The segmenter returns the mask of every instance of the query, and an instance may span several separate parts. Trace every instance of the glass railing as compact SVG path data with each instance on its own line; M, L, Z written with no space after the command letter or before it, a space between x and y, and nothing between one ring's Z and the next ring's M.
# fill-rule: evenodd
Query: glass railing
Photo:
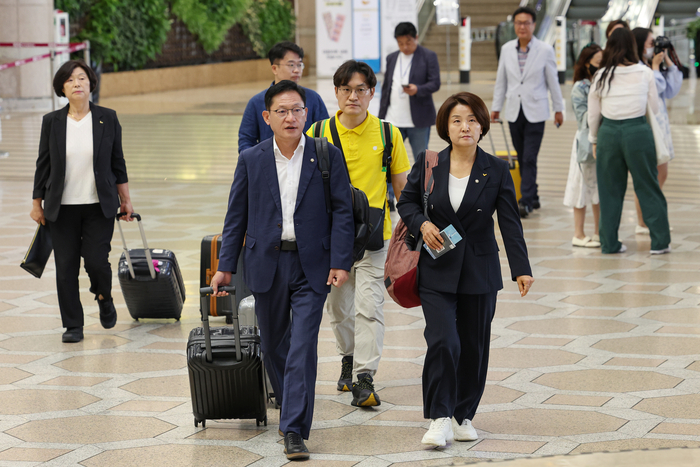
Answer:
M434 21L435 13L435 8L433 0L417 0L416 2L418 26L417 24L419 42L422 42L428 31L430 24Z
M572 0L522 0L519 6L528 6L537 12L537 19L535 32L535 36L539 39L552 45L554 44L556 36L556 17L565 15ZM507 21L499 24L497 37L501 45L510 40L515 39L516 36L514 30L513 20L510 16Z
M610 0L608 9L599 22L600 28L603 32L611 21L621 19L627 21L631 29L638 27L650 28L658 5L658 0ZM605 38L602 37L601 40L604 46Z

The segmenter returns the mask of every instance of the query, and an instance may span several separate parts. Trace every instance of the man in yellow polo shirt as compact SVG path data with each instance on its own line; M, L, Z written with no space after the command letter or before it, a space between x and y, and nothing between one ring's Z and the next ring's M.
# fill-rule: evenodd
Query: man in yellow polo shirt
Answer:
M352 406L366 407L380 405L380 400L374 388L373 378L377 371L383 347L384 329L384 266L392 227L387 200L387 174L383 164L384 141L382 130L382 121L367 111L374 94L377 81L375 74L367 63L350 60L341 65L334 74L333 81L340 110L331 119L318 122L306 132L313 137L316 124L321 126L323 135L343 152L349 172L351 183L366 194L377 219L381 219L383 209L383 228L374 235L364 256L354 264L346 283L338 289L332 290L328 298L328 309L332 328L337 340L337 349L342 358L338 390L353 392ZM391 181L397 201L406 182L407 172L411 168L400 131L394 125L389 125L389 134L383 135L393 143L390 166Z

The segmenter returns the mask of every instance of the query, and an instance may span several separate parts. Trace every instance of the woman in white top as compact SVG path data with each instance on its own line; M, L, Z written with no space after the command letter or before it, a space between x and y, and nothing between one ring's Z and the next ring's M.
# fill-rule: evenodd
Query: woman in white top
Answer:
M132 207L129 194L127 172L122 150L121 127L114 111L92 104L88 98L97 85L97 77L91 68L81 60L71 60L62 65L54 77L53 86L57 96L68 98L69 104L62 109L47 114L43 118L33 193L33 207L29 215L35 222L48 225L54 249L58 298L63 325L67 329L62 338L62 342L78 342L82 340L84 319L78 280L81 255L90 280L90 291L98 302L101 325L108 330L116 324L117 316L111 296L112 274L108 259L117 209L126 214L126 220L131 220Z
M494 232L494 213L496 213L513 280L517 282L521 296L526 296L533 282L514 187L508 163L483 151L477 144L490 128L489 112L482 99L472 93L462 92L448 98L438 111L436 125L438 135L450 145L438 154L438 165L433 168L434 189L427 199L429 220L425 215L423 207L425 152L419 153L397 205L397 209L407 227L416 237L422 233L425 243L432 248L439 249L443 243L442 231L451 226L462 239L454 238L455 248L434 259L424 250L420 251L418 289L426 322L424 334L427 344L422 381L423 385L424 417L431 420L430 428L421 441L425 444L443 446L452 440L473 441L478 437L472 423L485 387L489 353L490 327L495 311L497 292L503 287L497 241Z
M602 49L595 42L587 45L582 49L574 68L574 84L571 94L572 106L577 120L578 128L572 147L570 166L563 204L574 209L574 226L575 230L572 245L577 247L594 248L600 247L598 228L600 212L595 160L592 155L590 144L588 140L588 96L592 77L600 65L602 58ZM594 234L590 237L586 236L584 231L586 208L590 203L594 218Z
M648 103L654 113L658 111L658 97L653 72L647 67L640 64L633 35L629 30L619 28L611 34L603 54L601 68L595 75L588 97L589 140L593 145L593 154L597 157L596 164L601 213L599 231L602 253L623 253L627 248L618 240L618 231L626 188L628 171L632 176L635 191L641 206L644 220L651 232L651 254L661 254L670 252L670 236L666 201L659 185L653 134L645 116Z
M670 128L670 122L665 102L666 99L670 99L676 96L680 90L683 80L683 74L669 56L669 49L654 55L654 37L650 28L636 28L632 30L637 46L637 52L641 62L652 69L659 97L659 110L656 117L660 127L665 137L665 141L670 153L670 158L673 159L674 153ZM639 202L635 199L636 203L638 224L635 229L636 234L649 234L649 230L644 223ZM658 175L659 183L662 190L668 175L668 162L658 166ZM660 69L665 62L665 70Z

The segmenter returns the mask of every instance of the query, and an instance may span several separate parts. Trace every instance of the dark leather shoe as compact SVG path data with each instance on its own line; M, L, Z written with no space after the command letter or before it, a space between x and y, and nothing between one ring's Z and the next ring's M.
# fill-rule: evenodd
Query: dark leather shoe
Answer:
M532 206L533 210L535 210L540 209L541 205L539 200L534 200Z
M109 329L114 327L117 321L117 313L115 307L114 307L112 298L108 298L110 299L97 300L100 311L99 315L101 324L105 329Z
M532 208L528 205L525 204L521 202L518 203L518 204L520 216L522 218L527 218L530 213L532 212Z
M74 327L72 328L67 328L66 332L62 336L62 343L76 343L82 341L84 337L83 332L83 327Z
M287 458L291 460L307 460L310 456L309 452L300 434L293 432L287 432L284 437L285 453Z

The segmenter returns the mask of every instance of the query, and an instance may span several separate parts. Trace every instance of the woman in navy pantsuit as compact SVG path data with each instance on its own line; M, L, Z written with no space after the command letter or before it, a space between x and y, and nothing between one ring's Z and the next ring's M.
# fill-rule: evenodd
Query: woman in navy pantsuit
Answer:
M428 345L423 374L424 417L432 419L430 428L421 441L425 444L443 446L451 440L470 441L477 439L477 433L471 424L485 387L488 362L491 323L495 310L497 292L503 287L493 217L496 211L513 279L518 284L521 295L525 297L533 282L513 184L508 163L488 154L478 147L478 143L489 130L489 112L482 99L472 93L462 92L447 98L438 113L436 126L439 136L451 145L440 152L438 165L433 169L434 188L428 199L429 221L424 215L422 202L424 190L424 152L418 155L397 208L408 229L415 235L421 232L427 245L437 250L443 242L439 232L452 224L462 238L453 250L434 260L425 250L421 252L419 264L419 291L426 321L425 337Z

